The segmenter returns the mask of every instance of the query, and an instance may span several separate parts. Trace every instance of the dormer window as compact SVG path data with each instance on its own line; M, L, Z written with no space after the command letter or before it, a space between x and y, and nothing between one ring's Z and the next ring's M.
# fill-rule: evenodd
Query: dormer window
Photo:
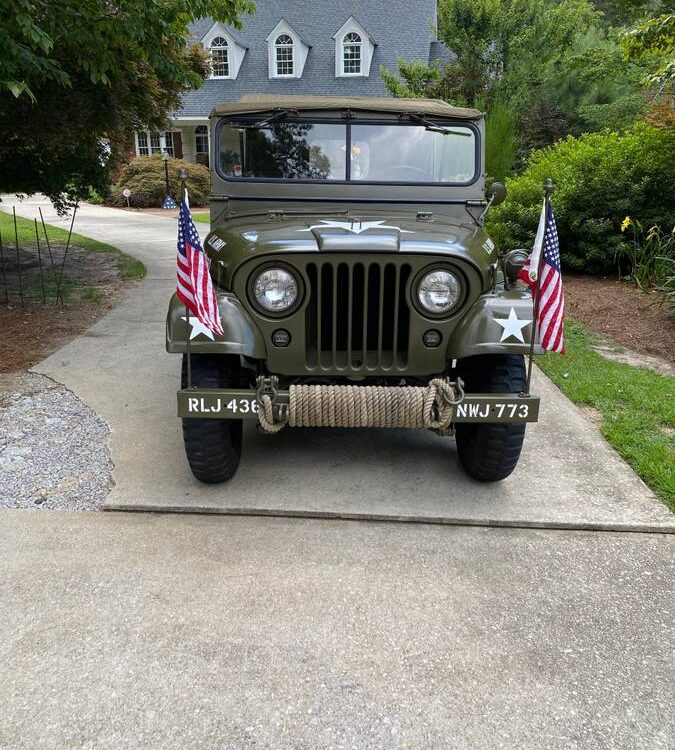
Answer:
M212 78L230 78L229 52L227 40L221 36L217 36L211 42L210 47Z
M294 28L288 23L282 19L266 38L268 45L269 78L273 79L278 78L301 78L310 47Z
M211 67L210 79L236 79L237 77L247 49L243 41L236 31L227 28L219 23L215 23L203 38L201 42L210 59Z
M333 36L335 43L335 76L340 77L360 76L368 77L375 47L375 43L366 30L355 18L350 16Z
M288 34L281 34L275 41L275 75L278 77L294 76L294 47L293 40Z
M342 46L342 69L343 75L361 75L362 49L362 38L357 32L350 32L343 37Z

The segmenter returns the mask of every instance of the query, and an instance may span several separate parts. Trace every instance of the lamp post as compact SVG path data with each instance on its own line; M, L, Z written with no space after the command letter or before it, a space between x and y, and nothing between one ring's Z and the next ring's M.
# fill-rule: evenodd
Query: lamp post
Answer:
M168 210L177 208L177 205L170 193L169 177L168 170L168 164L170 157L167 151L164 149L162 157L164 163L165 177L165 198L162 205L162 209Z

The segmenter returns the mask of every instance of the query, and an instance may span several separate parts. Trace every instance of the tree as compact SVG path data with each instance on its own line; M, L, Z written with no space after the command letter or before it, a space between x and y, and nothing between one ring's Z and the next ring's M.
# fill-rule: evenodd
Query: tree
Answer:
M411 64L399 63L398 76L383 71L384 82L394 95L438 96L458 105L473 106L488 111L488 125L508 134L508 111L516 126L515 135L520 163L531 149L546 146L569 132L576 133L608 127L622 129L639 117L645 106L635 65L625 59L617 40L618 34L604 22L603 15L589 0L564 0L554 3L549 0L438 0L438 36L453 53L454 59L441 71L417 62ZM492 160L495 175L501 173L510 160L495 152ZM639 0L616 0L616 6L637 7ZM507 152L512 148L506 140ZM502 159L498 166L495 157Z
M578 34L570 48L562 58L550 65L540 91L541 98L545 97L555 102L567 130L558 137L569 132L575 134L597 131L607 128L622 131L642 115L645 108L644 92L641 87L639 72L635 65L626 60L618 43L618 34L615 29L595 27ZM541 143L537 142L536 131L530 131L532 143L536 146L551 142L544 137Z
M601 14L586 0L564 0L556 4L543 0L438 0L438 37L452 51L454 59L441 72L418 61L408 65L399 61L399 78L384 70L383 75L386 85L394 95L413 92L416 96L427 95L431 92L442 92L457 105L488 107L495 101L510 104L518 114L531 103L535 92L550 76L552 66L558 66L572 48L579 33L600 24Z
M417 98L421 97L434 98L442 78L442 74L438 67L428 65L418 60L413 60L410 64L398 58L397 62L398 76L381 66L380 72L386 87L393 96L399 98Z
M657 95L662 94L668 87L672 98L672 87L675 80L675 13L668 12L642 22L622 36L622 42L626 57L642 67L644 71L644 80L647 85L655 89Z
M0 191L33 193L40 190L50 196L59 208L88 193L89 187L104 188L119 157L127 153L130 134L138 128L160 129L166 125L167 114L178 106L183 91L199 86L208 72L208 61L202 50L188 41L189 23L206 15L224 23L238 25L238 16L255 8L249 0L59 0L0 0L0 172Z
M593 0L593 3L598 10L602 11L605 18L612 26L622 26L634 22L646 14L650 14L657 11L659 6L663 4L660 0Z
M458 94L472 106L483 101L488 106L497 98L524 107L545 78L548 67L563 58L581 31L599 25L600 15L587 0L563 0L553 4L545 0L439 0L438 11L438 37L456 54L456 60L450 66L460 83Z

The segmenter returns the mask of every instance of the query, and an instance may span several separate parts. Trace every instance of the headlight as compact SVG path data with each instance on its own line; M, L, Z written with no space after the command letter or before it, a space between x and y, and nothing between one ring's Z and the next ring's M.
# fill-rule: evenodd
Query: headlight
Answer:
M255 300L262 310L274 313L281 313L290 309L296 302L298 298L298 283L296 279L289 271L279 268L268 268L258 275L253 286Z
M425 274L419 283L417 293L419 302L422 308L433 314L444 314L453 308L459 300L461 295L461 285L457 276L449 271L438 269Z

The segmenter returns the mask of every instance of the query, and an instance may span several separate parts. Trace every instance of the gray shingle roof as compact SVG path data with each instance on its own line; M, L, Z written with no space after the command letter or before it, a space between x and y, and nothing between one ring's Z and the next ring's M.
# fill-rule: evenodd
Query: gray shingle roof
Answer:
M255 15L241 17L243 28L232 33L240 43L248 48L236 80L210 79L199 89L184 94L182 108L173 115L180 117L207 117L212 108L219 102L238 100L242 95L255 93L308 94L344 96L388 96L380 75L380 65L395 72L397 57L409 62L416 58L425 62L441 56L432 29L435 18L436 0L371 0L367 2L338 3L321 0L305 3L294 0L257 0ZM268 79L268 48L265 39L281 19L286 20L311 46L302 77L298 79ZM376 42L369 77L335 77L335 42L331 36L353 15ZM192 25L193 38L201 39L214 24L210 19L203 19Z
M190 28L192 40L198 41L202 39L203 37L209 30L213 24L212 20L208 18L203 18L193 23Z
M451 51L440 41L432 41L430 46L429 63L431 65L435 63L446 64L455 59L455 57Z

